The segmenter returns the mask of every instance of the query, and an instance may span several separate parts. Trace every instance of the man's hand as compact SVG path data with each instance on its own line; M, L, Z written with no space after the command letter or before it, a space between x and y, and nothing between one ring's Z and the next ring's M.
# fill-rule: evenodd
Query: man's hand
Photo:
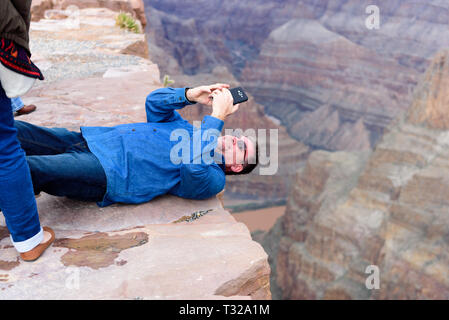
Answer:
M190 89L188 89L186 93L186 97L189 101L194 102L200 103L208 106L212 106L212 98L211 94L216 90L224 89L228 89L231 87L227 84L225 84L217 83L217 84L206 86L202 86Z
M239 108L239 104L233 105L234 101L233 97L230 91L226 88L224 89L218 89L214 91L211 95L213 99L212 105L213 111L211 116L215 117L224 121L226 117L236 112Z

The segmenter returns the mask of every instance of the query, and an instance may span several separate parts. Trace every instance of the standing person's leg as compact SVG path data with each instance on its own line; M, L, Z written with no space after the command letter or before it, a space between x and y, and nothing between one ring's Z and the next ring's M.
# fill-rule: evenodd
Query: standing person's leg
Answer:
M38 108L34 105L25 105L20 97L15 98L11 99L12 105L12 109L14 116L15 116L25 115L33 112Z
M16 250L21 253L29 252L40 245L43 241L45 242L43 230L40 225L29 168L26 161L25 155L17 139L17 131L14 127L14 123L11 101L6 95L2 87L0 85L0 191L0 207L4 214L6 223Z

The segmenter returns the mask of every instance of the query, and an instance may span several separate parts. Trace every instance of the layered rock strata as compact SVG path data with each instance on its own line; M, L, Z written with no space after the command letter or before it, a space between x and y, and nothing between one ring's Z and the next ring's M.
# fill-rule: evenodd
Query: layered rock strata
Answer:
M313 152L306 167L298 173L295 185L291 191L285 216L280 221L277 229L269 233L272 238L276 233L279 245L275 247L277 283L280 297L287 299L449 299L448 267L449 260L448 182L449 172L448 133L449 128L445 115L449 107L449 51L437 55L418 87L411 107L393 122L372 153L359 154L343 152L331 153L321 151ZM378 269L380 288L371 287L374 267Z
M227 66L244 87L248 88L258 103L264 106L265 112L281 120L291 136L314 148L329 150L372 150L391 120L395 118L410 105L413 88L437 51L449 47L447 33L449 17L449 4L438 0L411 2L407 0L383 1L322 1L300 0L274 1L186 1L180 4L172 0L147 1L147 13L151 24L158 25L163 32L154 33L149 29L150 46L155 47L152 58L160 64L164 73L182 73L193 74L210 72L217 66ZM378 5L380 16L380 29L369 28L365 25L373 11L365 12L369 5Z

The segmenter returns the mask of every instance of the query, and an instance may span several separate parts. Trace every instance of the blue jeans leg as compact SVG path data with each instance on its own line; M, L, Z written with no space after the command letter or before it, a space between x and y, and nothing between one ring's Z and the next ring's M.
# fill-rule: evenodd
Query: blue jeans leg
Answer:
M79 132L72 132L62 128L47 128L34 125L20 121L15 121L15 126L18 131L18 138L27 155L27 160L30 167L34 188L36 194L42 191L55 196L63 196L80 200L89 201L102 201L106 191L107 182L105 173L98 159L90 151L85 140Z
M64 128L48 128L35 125L22 121L14 120L14 125L18 132L18 139L22 148L25 152L27 156L48 155L55 155L62 154L69 151L72 146L85 142L85 141L80 132L71 132Z
M36 194L42 191L55 196L68 197L74 199L85 201L93 201L97 202L102 201L106 191L106 177L102 167L97 158L90 152L75 152L75 151L57 155L43 156L27 156L27 160L30 167Z
M38 215L29 168L26 161L25 155L17 139L17 131L14 127L14 122L12 110L11 101L6 95L2 87L0 85L0 208L2 209L8 229L14 242L21 242L29 240L41 232L41 228Z

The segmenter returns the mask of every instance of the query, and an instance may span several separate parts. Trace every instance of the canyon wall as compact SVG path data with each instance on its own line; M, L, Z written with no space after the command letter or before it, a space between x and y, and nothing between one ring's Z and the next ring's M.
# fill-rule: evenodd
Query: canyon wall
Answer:
M447 175L448 85L448 53L434 54L448 47L449 4L445 1L431 0L357 1L353 0L319 1L308 0L266 1L186 1L181 4L172 0L148 0L146 9L149 22L165 30L157 34L148 30L149 45L154 47L152 58L160 64L163 73L192 75L213 73L217 66L227 68L237 81L249 91L263 114L279 119L289 135L311 149L324 149L312 153L305 163L303 158L291 186L286 214L267 235L258 237L269 255L272 271L271 289L275 298L296 299L443 299L449 298L448 265ZM370 290L366 287L367 267L373 265L380 268L380 290ZM380 29L370 29L364 24L370 14L365 11L369 4L380 8Z
M312 153L305 168L298 171L294 186L291 190L285 215L262 241L271 258L272 267L276 274L274 297L286 299L449 299L448 265L449 261L449 193L449 123L447 117L449 106L449 52L445 51L436 56L419 84L409 109L391 123L373 152L335 152L317 151ZM366 283L372 272L368 266L376 266L379 271L380 289L368 289Z
M281 120L291 136L313 148L329 150L368 150L374 146L390 122L410 105L413 89L433 56L438 50L449 46L449 37L445 37L449 22L449 4L440 0L424 1L395 0L383 1L327 0L323 1L299 0L205 1L145 0L150 25L160 26L163 31L155 34L149 29L150 46L154 47L152 59L160 64L164 73L176 74L185 73L190 75L210 72L217 66L226 66L239 81L264 108L264 112ZM380 8L380 29L369 30L364 24L367 18L366 7L374 4Z

